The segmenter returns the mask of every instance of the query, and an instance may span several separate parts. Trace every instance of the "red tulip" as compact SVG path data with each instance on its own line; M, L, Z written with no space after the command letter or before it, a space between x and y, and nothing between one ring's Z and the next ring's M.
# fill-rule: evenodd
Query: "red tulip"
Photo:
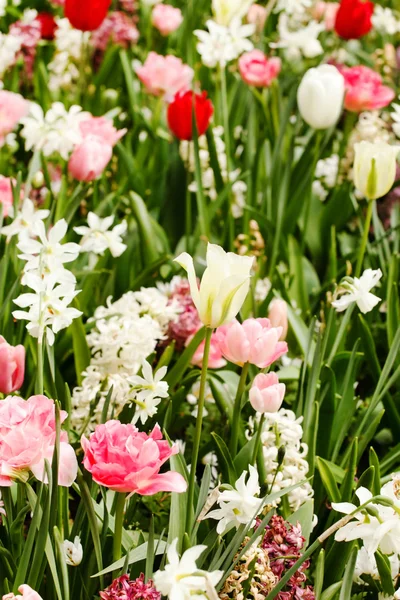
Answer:
M55 32L57 28L57 24L54 17L51 13L46 12L42 12L37 15L36 19L39 23L41 28L41 35L42 39L53 40L55 36Z
M82 31L92 31L97 29L103 22L106 16L112 0L65 0L64 13L73 27Z
M192 120L193 110L195 111L198 136L203 135L207 129L214 111L212 102L207 97L207 92L202 92L201 94L189 91L182 93L178 93L168 108L167 116L169 128L178 139L183 140L192 140Z
M374 5L372 1L368 0L341 0L341 2L336 17L335 26L335 30L338 35L345 39L357 39L367 34L372 29L372 22L371 18L374 10Z

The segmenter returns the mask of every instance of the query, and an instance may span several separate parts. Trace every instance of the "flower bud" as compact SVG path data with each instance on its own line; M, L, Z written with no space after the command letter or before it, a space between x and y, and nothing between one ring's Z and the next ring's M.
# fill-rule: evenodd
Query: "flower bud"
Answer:
M373 143L363 141L354 145L355 151L355 155L353 173L355 187L360 191L367 200L375 200L382 197L391 189L396 177L396 158L399 152L400 147L387 144L383 142Z
M282 331L279 340L285 340L287 334L288 326L287 305L285 301L277 298L270 303L268 311L268 317L273 327L281 327Z
M262 413L269 412L277 412L282 404L285 393L285 385L280 383L276 373L270 373L266 375L262 374L256 375L249 393L250 402L255 411Z
M335 125L341 114L345 89L343 77L336 67L332 65L321 65L317 67L309 69L305 74L300 84L297 94L297 100L300 113L306 123L315 129L326 129Z

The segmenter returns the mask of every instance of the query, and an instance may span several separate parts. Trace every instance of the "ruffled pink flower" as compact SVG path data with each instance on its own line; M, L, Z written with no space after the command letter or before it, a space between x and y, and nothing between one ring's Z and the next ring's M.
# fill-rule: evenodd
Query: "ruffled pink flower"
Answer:
M110 43L126 48L137 43L140 35L135 22L133 18L121 11L115 11L108 14L98 29L93 32L91 40L91 43L95 48L104 52Z
M0 203L2 206L3 216L7 217L8 215L12 214L13 204L13 200L12 183L14 186L16 182L10 178L5 177L0 174Z
M44 396L39 395L31 397L26 401L19 397L8 396L5 400L0 402L0 486L11 486L14 480L27 479L30 471L38 480L46 482L47 478L45 474L45 459L51 462L53 456L56 433L54 401ZM67 487L71 486L77 475L77 460L73 449L68 442L68 437L66 431L61 431L58 481L59 485ZM60 411L61 424L66 418L68 414L64 411Z
M374 110L382 108L390 104L395 97L395 93L393 89L383 84L381 76L373 70L363 65L351 67L339 65L338 68L345 80L346 91L344 105L346 109L352 112L361 112L367 110Z
M99 593L102 600L161 600L161 594L155 589L151 579L144 581L144 575L142 574L135 580L129 580L129 576L125 574L115 579L109 587Z
M99 136L88 135L83 140L73 151L69 160L68 167L68 171L73 177L79 181L90 182L98 178L103 172L112 157L112 146L105 143Z
M81 443L85 454L83 463L85 467L92 475L94 481L115 491L143 495L152 495L161 491L185 492L187 485L185 479L178 473L171 471L160 473L160 467L172 456L179 452L177 445L170 447L167 441L162 440L161 429L157 424L149 435L140 431L132 424L124 424L116 420L110 420L104 424L98 425L88 440L82 435Z
M210 352L209 350L208 368L214 369L218 369L223 367L227 364L225 359L224 359L218 342L216 339L216 334L214 333L211 337ZM196 366L201 367L203 363L204 350L205 344L204 340L198 347L195 352L192 358L191 363ZM190 336L186 342L186 346L190 343L194 336Z
M181 10L170 5L164 4L156 4L153 9L151 18L153 26L164 36L167 36L177 30L183 21L183 16Z
M257 412L264 413L268 412L270 413L277 412L281 406L284 398L286 388L284 384L280 383L278 376L274 373L264 374L260 373L255 378L249 392L249 399L252 406Z
M2 600L42 600L41 596L27 584L22 584L24 585L19 586L18 591L21 593L16 595L12 592L2 596Z
M281 60L277 57L268 58L261 50L254 49L252 51L245 53L240 57L238 65L240 74L243 80L249 85L259 87L269 87L274 79L277 77L281 69Z
M144 64L136 70L137 75L146 88L149 93L158 96L163 96L166 101L172 101L175 96L178 92L187 91L190 87L194 74L193 69L187 65L183 63L181 59L171 55L163 56L154 52L150 52Z
M288 313L286 301L276 298L269 304L268 311L268 317L272 326L275 327L282 327L282 332L280 338L282 341L286 338L288 330Z
M269 319L263 318L255 319L251 318L246 320L241 324L235 320L228 324L218 328L215 335L223 356L229 361L233 363L241 366L248 362L262 368L266 368L288 351L287 342L279 342L282 332L282 327L272 327Z
M0 336L0 392L4 394L9 394L21 388L24 380L25 364L25 349L22 345L12 346L8 344L4 337Z
M106 144L113 146L121 139L126 132L126 129L118 130L114 127L112 121L103 116L104 117L90 117L89 119L85 120L80 123L80 128L83 138L90 136L95 136L101 139Z
M21 118L25 116L29 109L29 103L19 94L4 90L0 90L0 146L4 141L5 136L12 132L19 122Z
M251 24L255 25L256 32L261 34L264 28L267 16L267 11L265 7L258 4L252 4L249 9L247 16L247 22Z

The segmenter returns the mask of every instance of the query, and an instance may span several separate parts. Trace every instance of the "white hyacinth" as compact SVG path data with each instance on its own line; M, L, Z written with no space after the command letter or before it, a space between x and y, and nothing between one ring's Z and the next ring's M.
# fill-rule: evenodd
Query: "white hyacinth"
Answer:
M386 35L394 35L400 31L400 21L395 15L391 9L387 7L383 7L376 3L373 14L371 18L373 29L381 34Z
M49 156L57 152L63 159L67 160L75 145L81 141L82 137L80 129L80 123L90 117L89 113L83 111L80 106L73 105L68 111L62 102L55 102L48 111L44 114L43 109L37 104L31 102L29 114L20 120L23 126L21 131L21 135L25 140L25 150L41 150L45 156Z
M90 38L90 32L83 32L77 29L73 28L67 18L56 18L57 27L54 41L56 49L53 59L48 65L49 75L49 86L52 91L56 91L60 88L71 89L71 84L78 81L80 75L79 70L79 62L82 61L82 49L87 46Z

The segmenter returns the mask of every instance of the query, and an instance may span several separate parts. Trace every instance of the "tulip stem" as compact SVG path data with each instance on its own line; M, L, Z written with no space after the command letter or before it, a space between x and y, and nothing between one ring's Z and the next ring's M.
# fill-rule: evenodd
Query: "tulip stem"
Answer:
M191 466L189 478L189 483L187 495L186 531L190 537L191 533L193 512L194 493L197 463L202 430L202 423L205 398L205 394L210 347L211 343L212 329L208 327L206 329L204 350L203 357L201 374L197 416L194 440L193 445Z
M364 224L364 230L361 245L359 250L357 263L355 273L355 278L360 276L368 238L371 222L373 207L373 201L368 201L368 205L367 212Z
M233 413L231 432L230 450L233 458L236 456L238 442L241 408L241 403L243 394L245 389L249 366L248 362L243 365L239 383L235 399Z
M252 457L252 461L251 461L254 466L256 466L256 462L259 451L260 444L261 438L261 434L265 417L265 413L262 413L261 416L257 429L255 443Z
M116 492L115 512L114 515L115 522L113 544L113 563L121 558L123 525L126 493ZM119 569L116 569L112 576L114 580L119 575Z
M43 393L43 367L44 369L43 360L43 342L39 339L37 347L37 376L35 388L35 392L40 395L44 394Z
M229 182L229 174L233 171L232 164L231 146L229 122L229 112L227 88L226 73L225 67L221 67L220 71L221 81L221 90L222 112L224 131L225 151L227 159L227 179ZM228 214L229 249L233 251L234 236L235 230L230 197L231 199L231 193L228 196L229 201Z

